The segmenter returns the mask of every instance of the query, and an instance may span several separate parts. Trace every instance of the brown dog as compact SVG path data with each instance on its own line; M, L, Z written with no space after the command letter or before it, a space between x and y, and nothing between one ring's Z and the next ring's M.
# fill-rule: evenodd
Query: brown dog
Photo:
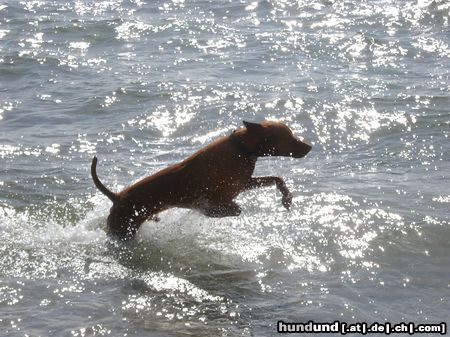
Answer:
M232 200L243 190L275 184L282 194L282 203L288 210L291 204L292 196L282 178L270 176L264 177L252 177L257 157L266 156L287 156L297 158L303 157L311 150L311 146L297 139L286 125L278 122L266 121L259 123L244 122L245 128L238 129L228 136L222 137L198 151L180 163L175 164L137 182L118 193L112 192L100 182L96 173L97 157L93 158L91 169L92 177L97 188L113 202L107 221L108 232L123 239L132 238L142 223L147 219L151 218L156 219L156 214L164 210L174 207L178 207L196 209L209 217L238 216L242 209Z

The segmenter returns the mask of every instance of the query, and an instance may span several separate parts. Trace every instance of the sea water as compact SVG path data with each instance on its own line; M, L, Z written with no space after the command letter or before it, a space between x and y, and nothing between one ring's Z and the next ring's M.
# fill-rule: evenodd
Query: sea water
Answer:
M9 1L0 3L0 328L2 336L276 336L279 321L306 324L330 322L380 324L419 324L450 323L450 152L449 139L450 3L444 0L316 1L261 0L257 1L120 0L100 1ZM314 146L305 159L259 158L255 174L282 176L295 197L290 212L282 207L280 193L271 187L245 192L236 199L243 211L239 217L212 219L190 210L174 209L161 213L161 221L144 223L135 241L118 246L105 235L105 224L111 202L94 187L88 168L94 154L99 157L98 174L107 186L116 191L141 178L182 159L216 138L242 126L242 120L257 121L267 118L289 124L294 133Z

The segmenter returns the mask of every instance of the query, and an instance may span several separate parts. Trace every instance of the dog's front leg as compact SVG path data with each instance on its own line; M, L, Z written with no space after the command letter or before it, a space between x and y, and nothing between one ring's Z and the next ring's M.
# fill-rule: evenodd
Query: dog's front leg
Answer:
M265 177L252 177L248 183L245 189L251 189L259 187L270 186L275 184L280 192L282 193L282 203L285 208L289 209L292 203L292 195L282 178L273 176L267 176Z

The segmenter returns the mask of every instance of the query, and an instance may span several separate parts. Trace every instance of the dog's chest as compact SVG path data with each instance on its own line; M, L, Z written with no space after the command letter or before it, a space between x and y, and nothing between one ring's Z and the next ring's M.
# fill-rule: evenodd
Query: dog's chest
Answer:
M207 174L208 180L207 184L209 188L222 195L233 198L243 190L251 179L255 166L256 160L250 160L246 158L234 158L227 160L220 160L210 167Z

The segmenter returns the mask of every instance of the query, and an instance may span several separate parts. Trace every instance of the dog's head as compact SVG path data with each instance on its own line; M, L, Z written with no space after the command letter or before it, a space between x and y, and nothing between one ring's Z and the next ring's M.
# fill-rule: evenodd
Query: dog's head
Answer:
M257 156L286 156L296 158L304 157L312 148L310 145L303 142L294 136L291 130L285 125L279 122L271 121L264 121L260 123L255 123L244 121L243 122L247 130L248 140Z

